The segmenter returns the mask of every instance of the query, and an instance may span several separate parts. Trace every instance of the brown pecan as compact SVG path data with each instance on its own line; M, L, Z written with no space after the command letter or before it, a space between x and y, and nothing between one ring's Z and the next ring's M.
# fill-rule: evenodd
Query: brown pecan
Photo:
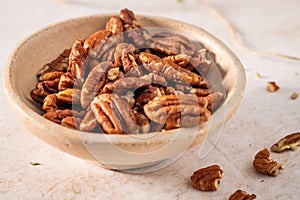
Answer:
M139 128L137 125L137 120L135 115L129 104L124 98L120 98L119 96L115 95L113 95L111 99L112 101L112 106L113 110L118 116L121 122L123 132L130 134L139 132Z
M195 125L200 124L208 120L210 116L210 112L207 108L209 102L206 97L200 98L202 97L197 97L193 95L163 95L165 96L156 97L144 106L144 111L147 117L157 123L164 124L170 129L174 128L194 126Z
M61 120L61 125L74 129L78 129L81 119L79 118L77 118L73 116L69 116L64 118Z
M149 132L151 127L150 128L150 124L149 120L144 114L140 113L136 113L135 116L136 114L136 122L139 127L140 125L140 132L144 133L148 133Z
M59 78L54 79L56 80L51 80L43 81L43 84L47 91L51 92L49 93L54 93L58 92L58 90Z
M36 86L30 93L31 98L36 102L42 104L45 97L50 94L50 92L46 90L46 89L43 82L39 82Z
M275 92L279 89L281 88L275 83L277 82L272 81L270 82L268 82L266 89L268 92Z
M91 108L96 118L96 119L102 128L105 133L112 134L122 134L123 132L121 122L112 108L111 95L109 94L103 94L96 96L92 102L91 103Z
M86 58L87 54L87 52L85 48L84 47L84 41L82 40L78 40L73 44L69 58L69 64L72 76L76 78L79 83L84 83L86 65L84 62Z
M123 64L121 57L122 57L122 53L133 53L135 51L135 47L131 44L125 43L121 43L117 45L116 50L114 54L114 61L116 66L122 66Z
M52 71L54 72L49 72L42 74L40 80L45 81L54 80L61 77L62 73L63 74L65 73L61 71Z
M188 65L191 58L192 57L184 54L177 54L175 55L171 55L163 58L163 61L172 62L182 67L184 67Z
M85 50L94 57L97 57L98 53L102 46L110 36L112 36L112 32L111 32L107 30L99 30L91 35L84 41L84 45L83 45ZM102 45L100 45L101 43Z
M271 149L273 152L277 152L279 153L289 149L294 151L297 150L297 146L300 146L300 132L296 132L288 135L281 139L275 144L272 145Z
M56 94L50 94L48 95L44 98L43 103L42 109L46 111L50 111L55 110L58 108L57 102L57 98Z
M134 13L130 10L126 8L124 10L123 8L120 12L120 17L124 24L129 24L135 27L137 26L136 21L136 19Z
M112 93L114 91L115 85L114 87L114 82L108 82L103 86L103 90L102 88L101 93Z
M63 119L70 116L74 116L76 118L82 118L86 112L82 111L81 112L69 109L65 109L63 110L59 109L57 110L53 110L49 111L43 115L45 118L57 123L60 123L62 119Z
M162 76L156 73L150 73L141 77L140 78L148 81L152 83L150 84L157 84L163 86L167 86L167 82L165 78Z
M218 189L218 186L222 178L222 174L223 172L219 165L212 165L195 171L191 177L191 183L193 187L199 190L206 191L213 191Z
M119 67L115 67L110 69L109 69L107 73L107 79L110 81L114 81L118 78L120 70Z
M140 88L145 88L149 87L151 82L150 82L147 80L142 79L135 77L123 77L125 78L118 79L118 80L114 82L114 93L115 91L117 95L118 94L125 93L130 90L136 90Z
M72 88L68 88L68 89L61 91L56 94L57 100L58 101L62 103L73 104L71 105L78 104L79 104L80 100L80 96L81 92L79 89Z
M143 63L147 70L151 72L155 71L161 73L161 75L168 79L181 84L188 84L201 87L204 88L208 88L209 86L208 82L201 76L181 67L174 63L166 61L162 63L161 59L157 56L149 53L144 52L140 52L139 57L140 61Z
M264 174L272 176L277 176L279 172L282 168L282 164L278 163L279 162L273 161L270 157L270 152L267 150L269 149L263 149L255 155L253 162L253 165L256 170L261 173Z
M165 95L164 90L161 88L153 86L150 86L150 87L142 91L141 94L136 97L136 101L140 103L140 104L144 104L148 103L148 102L156 97L160 96Z
M161 32L163 33L158 33L153 35L152 40L153 42L150 43L150 47L156 51L164 53L168 55L180 54L193 55L195 54L195 48L192 42L188 40L185 36L178 34L169 33L165 32Z
M69 72L62 74L60 77L60 79L58 85L58 89L59 91L66 90L66 89L76 87L76 79L72 76L70 72Z
M200 97L202 96L206 96L212 93L211 89L196 88L191 88L189 92L192 94L194 94Z
M84 117L81 122L79 126L79 130L84 131L91 131L95 129L97 125L97 121L95 116L93 112L91 111L93 110L89 110Z
M210 56L207 49L200 49L197 54L196 57L191 58L190 61L192 68L196 68L198 72L202 75L206 75L209 70L211 66L212 62L210 59Z
M37 73L36 75L39 79L41 82L43 79L43 75L49 72L66 72L68 69L69 65L69 61L68 57L70 53L70 49L65 49L57 58L49 63L44 65Z
M107 30L113 33L114 34L121 34L123 31L123 25L122 21L119 17L115 16L114 16L110 18L106 24L106 30Z
M81 104L84 109L88 107L90 103L96 95L97 94L98 94L100 89L102 88L105 83L106 79L106 73L109 68L110 68L111 64L110 62L101 62L101 63L94 67L89 74L86 79L82 87L80 100Z
M251 194L251 195L244 191L239 189L240 190L235 191L229 198L229 200L256 200L256 196L255 194Z

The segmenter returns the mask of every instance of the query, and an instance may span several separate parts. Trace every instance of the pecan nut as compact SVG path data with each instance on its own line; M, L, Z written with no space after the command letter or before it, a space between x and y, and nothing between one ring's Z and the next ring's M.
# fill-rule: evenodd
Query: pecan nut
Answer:
M97 126L97 121L93 112L91 111L93 110L89 110L84 117L80 123L79 128L79 130L86 131L90 131L94 130Z
M194 44L185 37L185 36L177 34L165 32L160 33L154 34L152 38L153 42L151 44L150 42L150 47L156 51L164 53L168 55L180 54L193 55L195 54L195 48Z
M147 117L157 123L162 124L166 124L167 129L177 128L181 126L186 127L192 126L206 122L210 116L210 111L208 110L209 100L207 97L197 97L194 95L166 95L162 96L156 97L144 106L144 111Z
M219 165L212 165L205 168L199 169L193 173L193 174L191 177L191 183L193 187L199 190L204 191L213 191L218 189L218 186L222 178L222 174L223 172Z
M300 146L300 132L296 132L288 135L281 139L275 144L272 145L271 149L273 152L277 152L279 153L289 149L294 151L297 150L297 146Z
M92 102L91 103L91 108L96 118L96 119L102 128L105 133L112 134L122 134L123 132L121 122L114 111L113 112L112 106L111 95L109 94L103 94L96 96Z
M278 163L277 161L273 161L270 157L270 151L269 153L268 149L263 149L255 155L253 162L253 167L260 173L272 176L277 176L279 172L279 170L282 170L282 164Z
M84 41L82 40L78 40L73 44L69 58L69 64L72 76L76 78L76 79L79 83L83 83L84 81L85 76L86 64L84 63L87 55L87 52L85 48L84 47Z
M99 92L100 89L104 86L106 79L106 73L112 64L109 62L101 62L101 63L94 67L89 74L86 79L82 87L80 100L81 104L84 109L88 107L90 103Z
M251 194L251 195L244 191L239 189L240 190L235 191L229 198L229 200L256 200L256 196L255 194Z
M106 26L106 30L107 30L113 33L114 34L121 34L123 31L123 25L122 21L119 17L115 16L112 17L107 21Z
M208 88L209 86L208 82L201 76L191 71L181 67L176 64L175 63L166 61L164 62L157 56L150 53L142 52L138 55L140 60L144 65L147 70L151 72L155 71L158 72L167 79L181 84L189 84L193 86L198 86L204 88Z

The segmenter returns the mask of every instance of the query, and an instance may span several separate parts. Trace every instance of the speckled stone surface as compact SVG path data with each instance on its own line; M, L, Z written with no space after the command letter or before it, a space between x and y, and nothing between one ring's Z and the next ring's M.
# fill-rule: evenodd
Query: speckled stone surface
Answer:
M52 23L68 18L99 13L112 12L117 12L122 8L127 7L138 13L163 16L187 22L201 27L212 33L225 42L240 58L246 68L247 78L246 92L242 102L237 112L225 126L217 143L209 154L203 158L199 157L199 148L185 153L183 156L167 167L158 171L144 174L131 174L107 170L95 165L58 151L42 142L30 134L21 124L9 108L3 93L3 79L1 75L0 101L0 199L218 199L226 199L238 188L257 195L257 199L300 199L300 185L299 150L294 152L290 151L279 154L271 153L272 158L282 163L284 168L277 177L270 177L259 174L252 168L252 159L257 152L265 147L269 147L275 142L288 133L300 130L300 98L291 101L290 96L294 91L300 93L300 75L299 62L276 58L267 58L249 54L243 50L233 41L227 28L217 16L207 10L198 0L186 0L180 3L175 0L171 1L110 1L56 0L39 1L35 0L21 1L14 0L1 2L0 24L1 28L0 50L1 74L7 56L24 37L41 28ZM300 2L295 0L280 1L246 1L232 0L224 1L210 0L209 3L219 9L239 31L244 42L251 48L288 54L294 56L299 56L300 48L300 24L298 10ZM191 188L189 178L194 170L216 163L220 165L224 172L222 180L218 190L214 192L202 192ZM265 89L268 81L276 81L280 88L276 93L268 93ZM32 161L42 163L36 166L30 165ZM255 77L256 73L261 75L260 80Z

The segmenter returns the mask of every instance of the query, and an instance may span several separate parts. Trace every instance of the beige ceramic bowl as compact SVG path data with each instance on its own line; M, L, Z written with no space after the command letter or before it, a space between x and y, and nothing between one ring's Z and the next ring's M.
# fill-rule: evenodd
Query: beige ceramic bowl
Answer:
M207 32L195 26L165 18L137 15L138 22L143 26L156 27L162 27L173 30L179 31L194 40L199 41L207 48L216 54L216 62L220 65L223 85L226 91L226 99L224 103L213 115L213 120L209 123L207 123L197 129L180 129L176 131L172 131L160 133L153 133L136 136L126 135L110 135L82 132L63 127L45 119L41 116L41 112L33 102L30 97L29 93L36 83L35 74L42 65L50 61L66 48L71 47L74 41L79 38L85 38L95 31L103 28L106 22L112 14L107 14L78 18L65 21L49 26L33 34L20 43L8 59L4 74L4 82L6 94L12 107L26 127L36 136L45 142L67 153L80 158L95 161L110 169L133 169L152 165L169 158L173 158L181 154L186 150L199 145L203 142L209 130L218 130L232 115L236 110L242 97L245 86L245 73L241 63L231 50L226 47L222 42Z

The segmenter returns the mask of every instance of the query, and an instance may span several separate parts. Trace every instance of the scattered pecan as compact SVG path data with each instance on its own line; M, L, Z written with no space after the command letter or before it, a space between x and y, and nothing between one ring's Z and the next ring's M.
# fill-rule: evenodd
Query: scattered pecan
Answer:
M218 189L218 186L222 178L222 174L223 172L219 165L212 165L205 168L199 169L193 173L193 174L191 177L191 183L193 187L199 190L206 191L213 191Z
M279 172L282 168L282 164L278 163L270 158L270 152L267 150L269 149L263 149L255 155L253 162L253 165L256 170L261 173L264 174L272 176L277 176Z
M277 152L279 153L289 149L295 151L297 148L297 146L300 146L300 132L296 132L288 135L281 139L275 144L272 145L271 149L273 152Z
M251 194L251 195L244 191L239 189L240 190L235 191L229 198L229 200L256 200L256 196L255 194Z
M298 98L298 94L299 93L296 92L292 93L293 94L289 97L293 100L294 100Z
M266 89L268 92L275 92L280 88L276 83L276 82L271 81L273 82L268 82Z

